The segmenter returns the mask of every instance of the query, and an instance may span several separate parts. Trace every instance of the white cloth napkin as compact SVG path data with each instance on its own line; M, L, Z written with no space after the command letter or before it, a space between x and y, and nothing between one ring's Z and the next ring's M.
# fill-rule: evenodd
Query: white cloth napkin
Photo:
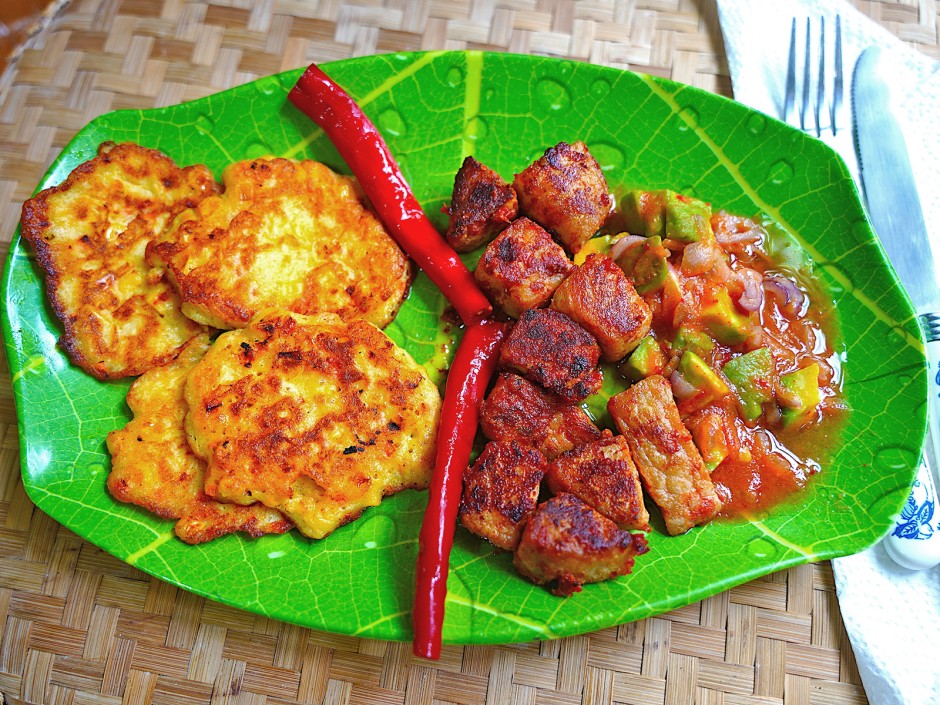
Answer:
M846 0L778 0L772 3L749 0L718 0L719 16L736 100L779 118L783 110L791 21L796 16L801 48L805 37L805 17L812 18L813 45L818 46L819 19L824 16L827 27L827 54L831 54L836 14L841 16L843 38L844 84L844 108L836 123L845 128L835 137L826 128L821 138L840 153L855 179L859 180L851 126L851 69L862 51L874 43L884 48L884 59L894 64L891 104L904 132L934 253L940 268L940 180L936 166L940 161L940 72L938 64L907 46L853 8ZM895 565L880 543L863 553L833 561L837 592L843 619L869 700L874 705L923 705L940 703L940 661L936 649L940 632L940 567L917 573ZM828 117L820 121L829 128Z

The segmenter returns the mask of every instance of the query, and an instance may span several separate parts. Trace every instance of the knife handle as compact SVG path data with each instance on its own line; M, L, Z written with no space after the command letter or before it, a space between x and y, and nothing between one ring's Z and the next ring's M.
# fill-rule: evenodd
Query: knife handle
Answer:
M883 541L887 553L898 565L913 570L926 570L940 563L940 522L936 517L938 480L936 465L940 449L940 316L931 313L920 316L920 322L925 333L929 369L928 440L910 495L893 528Z

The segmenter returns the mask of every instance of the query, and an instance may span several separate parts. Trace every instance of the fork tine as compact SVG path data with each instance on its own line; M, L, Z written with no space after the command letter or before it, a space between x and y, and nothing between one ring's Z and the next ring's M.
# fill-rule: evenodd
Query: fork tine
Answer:
M835 45L834 74L834 88L830 119L831 121L832 134L836 136L838 129L837 120L841 111L843 94L842 38L841 29L841 16L837 15L835 19Z
M827 53L826 16L819 16L818 44L814 42L815 33L810 16L805 18L805 40L801 53L797 39L797 17L791 19L790 38L782 119L806 132L815 132L816 138L821 138L825 128L830 128L835 136L840 128L844 89L841 15L835 15L834 39L830 39L831 47ZM800 52L802 56L802 66L798 67ZM829 118L829 127L823 124Z
M816 132L816 137L821 137L821 114L825 100L825 27L825 18L820 16L819 62L816 97L814 112Z
M810 24L810 20L807 16L806 23L806 33L802 96L802 103L800 107L800 128L805 131L806 127L806 115L809 103L810 87L810 47L811 43Z
M793 112L795 100L796 62L796 18L794 17L791 24L790 43L789 47L788 64L785 88L785 97L783 117L785 121L790 122L793 116Z

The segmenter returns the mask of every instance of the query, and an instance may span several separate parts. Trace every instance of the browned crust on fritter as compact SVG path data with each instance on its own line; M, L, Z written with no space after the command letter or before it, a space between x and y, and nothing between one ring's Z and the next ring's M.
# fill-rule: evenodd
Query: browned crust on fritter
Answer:
M517 216L518 204L515 192L497 173L471 156L467 156L456 174L451 204L446 210L450 218L445 238L452 248L459 252L468 252L488 242L509 224Z
M514 371L547 389L565 401L577 403L599 390L603 381L602 373L597 366L600 356L600 349L593 337L564 313L548 309L530 309L522 314L510 333L501 350L499 365L501 369Z
M104 343L99 315L103 313L117 320L125 319L133 313L131 299L110 311L104 303L110 297L105 272L75 267L70 269L60 258L54 243L49 241L49 230L53 225L49 202L97 176L97 172L113 163L119 163L130 178L144 179L149 173L144 169L132 168L132 159L141 159L162 173L160 180L167 192L178 187L186 190L190 195L175 202L163 203L149 199L128 200L127 211L138 216L127 224L119 245L109 241L107 236L81 238L81 247L91 255L106 256L109 247L116 256L119 247L128 251L141 240L148 241L154 236L152 229L156 220L163 217L169 222L182 209L194 207L206 196L214 192L216 185L209 170L201 164L181 169L165 154L133 144L104 142L100 145L97 156L77 166L61 184L45 189L24 203L21 215L21 235L29 243L44 274L48 299L64 330L59 342L74 363L96 378L109 379L140 375L148 369L172 360L186 341L207 329L179 315L179 301L168 282L153 303L155 324L128 346L127 360L117 357L120 353ZM174 321L182 330L169 341L150 353L149 346L166 328L158 322L171 310L177 311ZM62 295L63 283L68 280L78 281L82 288L80 307L73 307ZM100 195L102 208L112 208L109 191L104 187ZM153 284L158 287L162 278L155 274ZM157 306L163 313L157 315Z
M257 500L284 513L306 535L319 539L358 516L365 507L378 505L382 497L402 489L427 487L433 462L441 396L422 368L373 325L361 319L343 320L333 314L304 315L278 310L261 312L246 329L223 333L189 377L186 390L188 406L187 426L194 451L208 462L205 489L210 496L241 504Z
M610 213L611 201L606 181L601 168L582 140L569 145L564 141L546 151L543 156L515 177L513 185L518 197L521 212L536 221L556 236L570 254L575 255L587 240L591 238L604 223Z
M382 328L394 318L409 290L413 271L408 259L382 225L356 182L315 161L270 158L235 162L223 172L224 192L181 214L170 231L147 249L148 260L156 267L164 267L182 296L184 311L194 319L222 329L243 328L260 310L279 307L305 315L327 312L346 318L361 317Z
M574 268L564 251L541 226L528 218L522 217L517 219L488 245L474 272L475 279L491 301L511 317L516 318L525 310L546 305L559 285Z
M648 550L645 537L622 530L614 523L571 494L560 494L541 504L526 524L514 558L514 564L521 574L538 584L548 584L555 595L564 596L580 591L583 584L603 581L627 574L632 570L635 556Z
M541 481L548 463L540 451L513 441L488 443L475 462L464 474L464 485L459 514L462 525L473 533L504 549L513 550L518 543L523 524L535 512Z
M624 357L636 347L649 330L652 322L652 313L650 307L638 293L623 271L609 256L593 254L587 257L586 261L567 277L556 290L550 307L566 314L589 332L598 341L604 361L617 361Z
M537 447L549 460L576 446L602 437L602 433L580 406L563 402L524 378L512 373L502 373L498 377L492 389L481 407L480 429L488 439L505 441L514 440Z
M549 466L546 476L548 487L554 494L567 493L574 494L594 509L615 522L623 529L649 531L649 515L644 504L641 484L636 466L632 459L626 439L619 435L583 444L558 456Z
M681 534L696 526L710 521L721 509L722 503L716 492L705 464L689 432L680 419L669 382L661 375L653 375L638 382L609 400L608 410L621 433L626 437L646 491L661 510L668 532L673 535Z
M183 389L187 375L209 347L208 335L198 335L185 345L176 359L166 365L149 370L132 384L126 400L134 416L124 427L107 434L107 446L112 457L112 467L107 480L108 491L119 501L135 504L163 518L178 519L175 530L180 539L192 544L205 542L228 533L243 532L253 536L288 531L293 525L278 512L258 504L247 506L224 504L209 498L203 490L205 464L189 447L184 428L185 405Z

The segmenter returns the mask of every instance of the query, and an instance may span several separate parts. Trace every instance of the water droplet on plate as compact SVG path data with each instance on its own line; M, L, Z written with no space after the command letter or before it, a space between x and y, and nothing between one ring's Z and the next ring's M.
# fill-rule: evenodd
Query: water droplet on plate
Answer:
M383 134L399 137L405 135L407 131L406 125L401 115L397 110L392 109L388 109L381 113L378 119L378 124L380 129Z
M609 94L611 87L607 81L603 79L597 79L592 84L590 90L591 95L595 98L601 98Z
M571 97L567 87L558 81L552 78L543 78L537 82L534 92L536 100L541 107L550 112L556 112L567 109L571 103Z
M608 143L602 142L598 142L591 145L590 149L592 154L598 162L605 173L614 170L621 170L625 162L625 156L622 150L618 147Z
M751 115L747 122L747 128L750 133L754 135L761 135L765 129L767 122L766 118L762 115L756 113Z
M246 146L244 152L246 159L258 159L264 157L268 157L273 154L273 150L267 145L259 141L253 141Z
M477 142L485 138L488 133L488 123L482 118L478 116L468 120L464 130L464 139Z
M794 166L786 159L780 159L775 162L771 166L768 173L768 179L774 184L780 185L785 183L793 177L794 173Z
M876 451L874 458L874 463L881 468L890 471L903 471L914 467L917 461L917 457L914 451L908 448L897 446L888 446Z
M449 69L446 76L447 84L452 87L456 87L462 83L464 79L464 74L461 68L454 66Z
M697 127L699 123L699 113L694 107L686 106L680 110L676 117L676 126L679 131L684 132Z
M253 84L258 91L264 95L268 96L272 95L281 88L281 82L275 77L267 77L255 81Z
M196 119L194 127L199 131L205 134L211 134L214 130L214 121L205 114L200 114Z
M746 553L754 558L763 559L772 558L779 552L779 545L763 537L749 540L745 546Z

